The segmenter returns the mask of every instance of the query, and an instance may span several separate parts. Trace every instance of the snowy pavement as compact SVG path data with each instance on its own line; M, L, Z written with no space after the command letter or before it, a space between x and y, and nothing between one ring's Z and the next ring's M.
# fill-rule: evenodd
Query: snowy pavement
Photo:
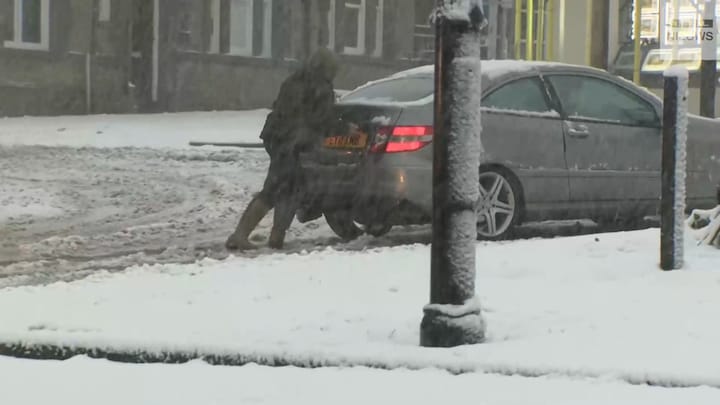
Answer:
M429 279L429 247L422 245L383 248L362 252L328 250L294 255L270 255L253 258L232 258L222 261L207 259L192 265L141 266L121 273L99 273L78 282L0 289L0 308L23 308L0 315L0 342L94 348L122 353L140 350L152 353L177 352L241 357L249 362L271 362L280 359L286 364L343 366L356 364L381 367L443 368L457 372L479 371L522 376L554 375L621 379L630 382L674 386L720 385L720 329L716 321L720 299L720 257L716 249L687 242L687 270L665 274L658 270L659 231L655 230L553 239L478 244L477 288L488 324L488 344L445 350L418 348L422 308L427 302Z
M14 403L196 403L429 403L475 399L493 404L540 403L716 404L720 398L720 331L716 320L720 303L720 255L716 249L686 240L686 270L668 273L658 271L659 230L638 231L478 244L477 289L488 325L487 344L446 350L418 348L420 321L429 290L429 227L397 228L384 238L365 238L341 244L322 220L292 226L286 251L277 254L266 249L240 256L230 256L221 246L247 202L260 187L268 161L263 150L187 148L187 141L255 142L265 112L257 112L0 119L0 309L0 344L55 345L71 350L98 349L123 353L184 353L191 358L208 354L238 359L238 363L289 364L300 366L367 366L395 369L391 372L357 367L319 369L212 366L196 361L183 365L128 365L77 357L61 363L0 358L2 398ZM523 227L524 237L547 236L545 225ZM548 233L577 235L593 230L571 226ZM255 241L262 244L269 232L269 218L260 225Z
M0 287L79 279L98 270L121 270L133 265L164 263L191 263L204 258L224 259L228 255L223 246L225 238L232 232L240 214L255 192L260 190L268 162L267 154L261 149L189 148L188 141L231 142L256 142L266 110L245 112L223 112L117 116L113 115L0 119ZM365 238L343 245L322 219L303 225L295 223L289 233L285 251L320 250L332 244L336 249L361 250L368 246L378 247L430 242L429 227L397 229L381 239ZM536 230L531 226L524 232L526 237L593 231L573 228ZM272 219L269 215L260 225L254 239L260 245L266 241ZM251 257L270 253L266 248L246 255Z
M247 111L197 112L181 113L108 115L0 118L0 145L30 145L113 148L122 147L175 148L187 148L191 141L258 143L260 133L269 110L260 109Z
M190 148L188 141L235 142L256 142L267 110L254 111L111 116L35 117L0 119L0 287L80 278L98 269L120 270L132 265L147 263L190 263L206 257L221 258L228 257L222 244L234 227L241 212L254 193L260 190L268 160L263 149ZM288 237L291 250L298 238L304 248L336 242L325 224L319 222L294 226ZM271 223L269 218L259 226L256 242L263 243Z
M629 385L613 380L562 379L554 377L529 378L476 374L454 376L439 370L410 371L406 370L383 371L363 368L345 369L330 368L311 370L292 368L270 368L253 365L242 367L214 367L198 362L182 365L130 365L78 358L65 362L35 362L0 357L0 373L3 377L3 399L14 405L70 404L77 405L153 405L164 404L181 405L212 404L233 405L238 404L281 405L294 404L331 405L344 404L351 405L386 404L431 405L457 403L512 405L541 404L564 405L586 404L591 405L621 404L632 405L708 405L720 403L720 391L705 387L678 389Z

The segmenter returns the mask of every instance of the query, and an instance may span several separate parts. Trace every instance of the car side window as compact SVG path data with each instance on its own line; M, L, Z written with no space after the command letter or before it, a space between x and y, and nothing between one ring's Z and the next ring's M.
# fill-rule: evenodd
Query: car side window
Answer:
M536 77L515 80L502 86L485 97L482 103L482 107L519 112L526 112L543 113L551 111L545 92L544 84Z
M654 127L659 125L659 119L653 106L641 97L618 85L608 81L592 77L573 75L553 75L548 78L558 95L563 109L569 118L596 120L624 125L639 126L649 126Z

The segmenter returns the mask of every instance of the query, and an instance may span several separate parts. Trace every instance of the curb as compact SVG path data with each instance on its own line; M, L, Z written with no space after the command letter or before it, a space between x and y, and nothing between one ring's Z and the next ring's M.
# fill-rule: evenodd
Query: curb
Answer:
M352 368L361 367L379 370L405 370L416 371L432 369L445 371L453 375L474 374L486 374L510 377L533 378L553 377L560 378L608 380L608 376L601 373L555 369L536 369L525 367L454 365L393 364L388 362L363 360L348 360L324 358L293 358L281 355L245 354L204 354L198 351L161 351L153 352L141 349L118 349L46 344L0 343L0 356L43 361L65 361L77 356L86 356L93 359L101 359L119 363L132 364L182 364L199 360L214 366L231 366L238 367L252 364L267 367L293 367L305 369L332 368ZM720 389L720 381L709 378L703 381L697 378L689 378L683 381L677 378L656 376L635 376L627 374L609 377L610 379L632 385L640 385L664 388L694 388L705 387L713 389Z
M213 142L197 142L191 141L188 145L195 147L206 146L229 147L247 148L258 149L264 149L264 145L261 143L235 143Z

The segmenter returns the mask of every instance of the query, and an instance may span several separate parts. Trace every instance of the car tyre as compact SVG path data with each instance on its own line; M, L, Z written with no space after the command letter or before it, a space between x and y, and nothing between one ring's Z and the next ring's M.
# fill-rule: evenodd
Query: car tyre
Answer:
M509 171L499 168L482 168L480 172L480 197L476 203L477 223L477 236L479 240L504 240L512 237L516 227L521 223L523 191L518 181Z
M337 211L333 212L327 212L324 214L326 221L335 234L345 241L352 241L363 235L364 231L359 227L358 227L349 211Z
M381 237L389 233L393 226L388 224L379 223L377 224L370 224L365 227L365 232L370 235L376 237Z

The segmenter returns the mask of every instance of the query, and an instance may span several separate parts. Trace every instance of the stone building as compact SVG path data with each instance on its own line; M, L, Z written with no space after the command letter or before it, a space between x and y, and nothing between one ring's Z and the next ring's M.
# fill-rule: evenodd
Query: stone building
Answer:
M434 0L0 0L0 116L238 109L270 106L282 80L318 46L328 46L340 56L343 68L336 85L346 89L426 61L432 56L432 32L427 22Z
M242 109L270 106L282 80L318 47L329 47L339 55L343 68L335 84L338 89L348 89L408 67L432 62L435 32L428 22L435 0L0 0L0 116ZM485 12L490 22L483 35L483 57L499 59L512 58L552 60L608 68L623 75L622 60L627 62L633 0L485 0ZM657 72L643 73L643 84L660 93L661 88ZM697 112L697 89L691 89L691 111ZM532 4L532 15L526 11Z

